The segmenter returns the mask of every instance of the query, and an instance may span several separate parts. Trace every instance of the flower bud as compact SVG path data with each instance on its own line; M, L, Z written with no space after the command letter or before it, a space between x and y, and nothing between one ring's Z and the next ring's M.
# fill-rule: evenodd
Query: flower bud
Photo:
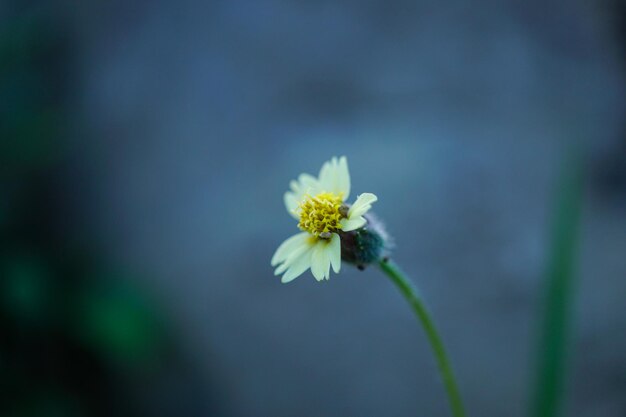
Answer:
M372 263L377 262L388 256L392 245L390 238L381 222L372 214L369 213L364 216L367 221L366 225L362 228L347 232L340 232L341 242L341 254L342 260L348 263L354 264L358 269L363 270L368 265Z

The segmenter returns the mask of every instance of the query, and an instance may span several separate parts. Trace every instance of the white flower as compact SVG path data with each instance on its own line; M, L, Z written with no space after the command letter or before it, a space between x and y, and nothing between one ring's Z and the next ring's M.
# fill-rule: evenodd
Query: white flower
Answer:
M284 201L289 213L299 221L298 227L303 231L289 238L280 245L271 260L271 265L276 266L275 275L283 274L281 281L285 283L290 282L310 268L313 275L318 281L329 279L331 265L334 272L339 273L341 266L341 245L339 232L349 232L363 227L368 222L363 216L377 199L374 194L366 193L359 195L352 207L344 204L350 193L350 178L346 157L334 158L324 164L317 178L307 174L302 174L290 183L291 190L285 193Z

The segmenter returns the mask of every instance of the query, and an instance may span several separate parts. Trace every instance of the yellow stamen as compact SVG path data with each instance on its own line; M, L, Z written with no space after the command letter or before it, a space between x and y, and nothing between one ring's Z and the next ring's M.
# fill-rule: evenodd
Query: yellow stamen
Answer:
M331 233L336 231L341 228L340 220L344 217L340 210L342 203L342 194L322 193L313 197L308 195L305 198L299 205L300 219L298 226L301 229L308 232L317 237L323 233Z

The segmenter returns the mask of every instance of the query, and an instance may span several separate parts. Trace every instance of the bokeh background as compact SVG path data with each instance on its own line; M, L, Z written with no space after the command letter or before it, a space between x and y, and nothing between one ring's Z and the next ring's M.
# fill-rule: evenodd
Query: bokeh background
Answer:
M409 272L426 297L447 344L470 416L527 416L533 385L550 231L566 155L575 144L581 152L584 180L575 300L564 413L571 417L626 416L626 4L620 0L443 1L162 1L65 2L4 0L0 5L0 272L0 366L2 416L446 416L449 410L425 337L398 291L373 267L363 272L347 267L326 283L316 283L308 273L287 286L274 277L268 260L279 243L296 230L281 201L289 181L303 171L313 173L332 155L348 156L354 193L373 192L380 197L374 208L396 240L393 257Z

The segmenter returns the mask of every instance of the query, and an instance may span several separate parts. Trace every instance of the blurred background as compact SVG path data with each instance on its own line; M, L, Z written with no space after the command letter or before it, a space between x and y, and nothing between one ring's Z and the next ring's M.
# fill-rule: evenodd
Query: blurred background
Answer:
M374 210L385 222L397 245L393 257L421 288L442 331L470 416L527 416L533 383L543 288L554 208L569 147L581 148L584 182L574 313L564 411L569 417L626 416L626 2L618 0L479 1L206 1L68 2L4 0L0 5L0 377L2 416L449 416L444 393L425 337L398 291L375 267L362 272L347 266L327 283L318 283L307 273L289 285L281 285L268 262L276 247L297 228L281 202L289 181L303 171L314 174L333 154L349 157L353 193L374 192L379 198Z

